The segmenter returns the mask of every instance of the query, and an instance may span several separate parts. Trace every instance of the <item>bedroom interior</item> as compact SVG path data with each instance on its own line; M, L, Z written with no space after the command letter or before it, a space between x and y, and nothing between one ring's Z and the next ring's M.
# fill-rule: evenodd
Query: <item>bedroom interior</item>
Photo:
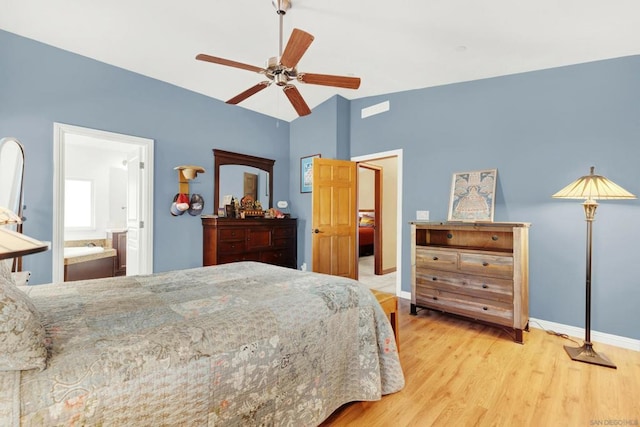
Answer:
M25 234L47 243L56 235L54 199L54 122L149 139L154 151L150 213L153 239L148 251L151 272L160 275L202 267L207 245L203 245L203 221L214 211L214 174L200 176L198 190L205 199L204 217L171 217L167 203L175 193L175 165L198 163L213 171L215 149L274 160L272 200L288 200L296 242L291 267L312 269L311 228L311 194L300 192L300 159L318 152L325 159L356 159L391 151L401 153L399 165L396 271L389 274L398 282L400 360L406 383L401 392L386 395L378 402L357 402L340 407L323 425L347 425L354 422L437 425L451 422L534 425L540 420L584 425L624 419L637 424L640 359L639 311L640 289L633 266L637 264L638 200L601 202L599 220L593 230L592 303L585 314L585 281L584 230L577 205L555 201L550 195L592 166L636 195L640 179L637 117L640 113L640 52L628 43L639 35L631 17L640 12L634 3L608 8L589 0L576 16L568 6L542 3L516 10L504 1L481 10L469 3L456 24L438 26L452 10L409 4L404 17L396 20L381 17L382 3L354 13L354 5L314 4L298 0L287 19L286 36L297 27L316 36L299 68L360 76L362 84L355 92L306 85L300 89L312 113L301 117L278 90L265 90L234 106L224 101L257 81L252 74L194 60L199 51L256 64L272 49L273 28L263 24L272 4L255 11L242 1L229 7L244 7L242 20L212 10L188 20L193 30L171 40L174 22L190 12L164 4L172 13L157 17L148 34L165 47L164 58L140 36L137 53L117 48L127 32L105 31L90 6L69 10L71 2L63 2L55 12L44 4L34 8L12 3L0 19L0 137L11 135L22 141L27 158L24 180ZM513 343L512 331L425 309L410 316L412 291L411 223L416 221L416 212L428 210L433 222L446 222L452 175L459 170L499 169L495 192L495 223L530 223L528 250L528 288L529 330L522 329L524 345ZM36 297L54 280L56 247L23 258L23 269L31 273L28 290ZM582 336L616 363L617 369L573 363L561 346L582 345ZM63 38L64 18L58 12L91 25L83 41ZM368 33L352 20L341 21L351 15L406 28ZM145 22L144 13L110 11L115 28ZM402 79L392 77L398 73L369 74L369 68L381 69L379 52L388 51L385 62L403 65ZM549 15L556 18L547 33L524 40L530 24L547 25ZM479 66L494 53L485 42L504 51L492 70ZM364 35L342 40L337 29L354 24ZM430 44L444 34L465 34L437 47ZM137 289L125 276L119 284L146 294L149 284ZM487 15L502 16L502 23L489 23ZM372 115L364 114L380 104L388 107ZM96 47L107 44L110 55ZM471 16L484 17L471 24Z

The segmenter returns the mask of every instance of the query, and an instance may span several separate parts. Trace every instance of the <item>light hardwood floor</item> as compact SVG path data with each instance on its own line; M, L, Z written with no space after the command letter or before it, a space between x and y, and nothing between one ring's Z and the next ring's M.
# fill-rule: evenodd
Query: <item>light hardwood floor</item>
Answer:
M572 361L564 351L563 345L575 345L571 341L549 334L532 324L530 333L525 332L525 345L515 344L507 331L424 310L413 316L409 315L409 301L400 299L400 323L401 359L406 381L405 389L375 402L356 402L343 406L324 422L322 426L587 426L601 425L640 426L640 352L594 343L594 350L605 354L617 365L616 369Z

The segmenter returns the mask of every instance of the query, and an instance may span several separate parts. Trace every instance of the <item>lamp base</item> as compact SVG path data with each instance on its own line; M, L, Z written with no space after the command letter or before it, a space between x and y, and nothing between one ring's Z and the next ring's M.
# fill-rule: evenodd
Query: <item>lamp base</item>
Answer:
M564 346L565 350L572 360L608 367L615 369L617 368L603 353L599 354L594 351L591 342L585 342L582 347L577 348L568 346Z

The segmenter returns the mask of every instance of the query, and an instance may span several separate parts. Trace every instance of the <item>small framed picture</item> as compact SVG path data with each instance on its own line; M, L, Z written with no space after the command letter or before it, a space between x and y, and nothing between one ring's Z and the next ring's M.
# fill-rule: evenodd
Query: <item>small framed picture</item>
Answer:
M479 222L483 221L488 222L493 222L495 201L495 192L497 177L497 169L488 169L488 170L454 173L452 182L449 209L448 212L448 221Z
M312 191L313 177L313 158L320 158L322 154L316 154L300 158L300 193L307 193Z

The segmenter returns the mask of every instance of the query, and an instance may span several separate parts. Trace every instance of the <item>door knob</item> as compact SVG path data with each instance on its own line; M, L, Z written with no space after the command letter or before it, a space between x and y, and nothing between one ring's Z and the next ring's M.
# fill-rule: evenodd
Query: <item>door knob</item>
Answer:
M317 234L320 233L320 230L316 228L316 229L313 230L313 233Z

